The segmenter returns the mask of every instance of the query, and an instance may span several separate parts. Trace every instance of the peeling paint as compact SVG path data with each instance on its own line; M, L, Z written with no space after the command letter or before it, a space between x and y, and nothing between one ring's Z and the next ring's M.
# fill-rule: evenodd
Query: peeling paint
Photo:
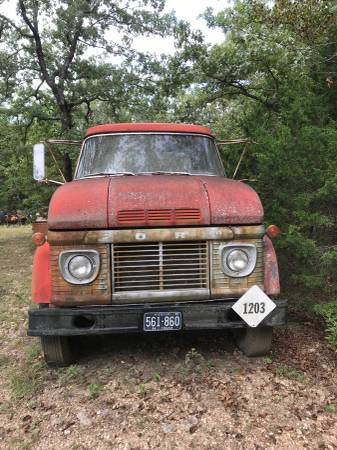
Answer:
M272 242L266 234L263 239L265 252L265 263L264 274L265 292L269 295L278 295L280 292L280 288L279 273L277 259L275 251Z
M196 224L203 225L245 225L261 223L263 218L263 209L257 194L248 186L238 181L227 179L222 177L192 176L154 176L116 177L94 178L74 181L61 186L54 194L50 203L48 221L50 229L88 229L127 228L131 226L118 221L118 211L131 211L167 210L192 209L200 211L200 218ZM151 227L150 223L140 219L136 226ZM159 224L163 226L171 226L176 224L169 220ZM182 219L178 225L191 225L188 219Z

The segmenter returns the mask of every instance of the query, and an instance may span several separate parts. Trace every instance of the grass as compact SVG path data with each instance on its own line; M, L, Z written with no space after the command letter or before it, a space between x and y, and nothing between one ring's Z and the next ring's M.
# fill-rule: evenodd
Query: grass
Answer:
M189 367L194 367L199 366L203 364L205 360L203 356L194 348L190 348L192 349L188 351L185 356L185 364Z
M146 384L144 383L140 383L139 386L139 395L144 396L146 395Z
M13 401L34 395L43 388L48 373L40 357L40 349L37 339L32 340L26 336L26 329L27 311L30 304L30 284L33 247L30 240L31 232L31 226L0 226L0 245L1 249L0 270L0 341L2 342L0 360L1 372L3 376L3 383L9 386ZM11 355L19 355L14 357Z
M30 365L24 363L21 370L16 367L14 368L10 377L10 382L12 395L15 400L21 399L26 397L30 397L37 394L42 390L47 379L47 375L45 372L45 368L43 363L38 361Z
M155 372L157 373L154 373L153 378L156 382L160 382L161 381L161 377L159 373Z
M273 363L273 359L270 357L267 357L263 358L263 361L267 364L271 364Z
M13 368L9 373L9 378L12 397L16 400L33 396L42 391L49 378L49 374L44 362L40 358L40 346L35 342L25 349L25 357L21 359L19 363L13 367Z
M325 412L332 413L336 413L337 411L336 406L333 404L326 404L324 408Z
M30 226L10 227L0 226L0 245L1 249L0 268L0 321L5 327L9 325L18 325L26 316L26 310L30 303L30 279L33 249L30 239L31 234L31 230ZM10 308L7 307L10 303Z
M276 371L277 375L281 377L291 379L289 380L294 380L298 382L303 384L306 382L306 378L304 374L300 371L294 368L291 368L285 365L281 364L277 366Z
M98 384L94 383L90 383L88 386L88 395L89 399L93 399L98 397L102 389L102 386Z

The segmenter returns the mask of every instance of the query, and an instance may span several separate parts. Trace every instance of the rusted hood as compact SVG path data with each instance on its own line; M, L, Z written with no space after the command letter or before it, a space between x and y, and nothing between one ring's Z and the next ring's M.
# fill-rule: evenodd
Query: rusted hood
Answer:
M230 179L226 179L222 177L203 177L202 180L207 191L210 203L211 217L211 224L258 224L262 222L264 213L260 199L254 190L249 186L242 182Z
M93 229L147 226L169 226L237 224L244 224L261 223L263 215L262 205L256 193L248 186L240 182L218 177L211 177L163 175L135 176L87 179L75 181L64 185L55 192L50 204L48 221L50 229Z
M70 229L100 229L108 227L108 217L107 202L109 190L109 178L94 178L90 179L84 179L66 183L56 190L52 197L49 207L48 220L48 225L50 229L61 229L65 230Z

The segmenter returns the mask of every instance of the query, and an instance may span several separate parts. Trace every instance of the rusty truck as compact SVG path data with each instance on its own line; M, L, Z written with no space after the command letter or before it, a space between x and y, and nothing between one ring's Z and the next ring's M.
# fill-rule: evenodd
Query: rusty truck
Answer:
M222 330L231 329L238 347L248 356L265 355L271 348L273 327L286 323L287 301L279 297L280 289L277 259L270 237L276 234L277 226L265 227L263 208L256 192L246 183L226 176L216 141L209 129L198 125L159 123L120 123L100 125L89 128L83 141L74 174L63 178L50 201L47 221L41 221L33 226L33 241L37 245L33 262L32 285L32 302L38 306L29 311L28 335L40 337L45 360L51 366L67 365L73 361L71 342L72 336L131 332L146 333L213 329ZM44 167L45 142L34 146L34 178L40 182L46 181Z

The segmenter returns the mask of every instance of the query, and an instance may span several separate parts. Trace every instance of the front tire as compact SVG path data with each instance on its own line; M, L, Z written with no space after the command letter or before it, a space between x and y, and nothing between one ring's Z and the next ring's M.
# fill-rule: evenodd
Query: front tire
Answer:
M45 361L49 367L62 367L67 366L73 362L73 356L70 347L69 338L65 336L41 336L41 344L44 356Z
M271 350L273 327L262 327L260 328L242 328L233 330L234 339L238 348L247 356L264 356Z

